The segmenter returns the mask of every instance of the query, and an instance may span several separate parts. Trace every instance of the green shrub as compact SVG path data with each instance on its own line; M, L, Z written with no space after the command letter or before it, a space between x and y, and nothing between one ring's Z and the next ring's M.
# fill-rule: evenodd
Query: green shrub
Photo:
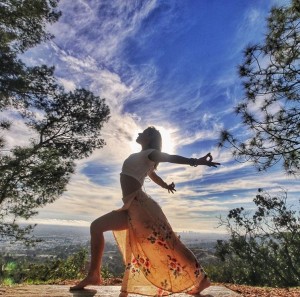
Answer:
M260 189L258 194L254 200L257 208L255 212L251 214L242 208L237 208L230 211L226 220L221 220L221 224L227 227L231 236L228 241L218 241L216 247L216 255L220 260L221 264L217 267L210 267L212 278L217 281L226 281L241 284L288 287L300 285L300 219L299 212L288 207L286 201L287 197L285 192L276 196L272 196Z

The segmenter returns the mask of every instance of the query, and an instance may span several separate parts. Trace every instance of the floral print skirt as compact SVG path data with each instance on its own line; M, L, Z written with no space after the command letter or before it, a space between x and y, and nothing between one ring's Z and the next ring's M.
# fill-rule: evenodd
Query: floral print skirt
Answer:
M193 253L184 245L173 231L162 210L158 204L149 196L141 190L139 190L123 198L124 206L119 210L127 210L129 226L128 230L116 231L113 232L124 260L125 266L125 271L121 291L125 293L134 293L152 296L162 296L180 292L187 292L197 289L206 276L203 270L197 261Z

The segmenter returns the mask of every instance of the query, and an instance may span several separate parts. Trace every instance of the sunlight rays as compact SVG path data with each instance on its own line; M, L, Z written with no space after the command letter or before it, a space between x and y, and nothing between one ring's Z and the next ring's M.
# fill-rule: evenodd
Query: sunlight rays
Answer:
M173 130L160 126L155 126L156 129L161 133L162 139L162 151L169 154L174 154L176 151L176 146L174 137L172 137ZM138 133L141 133L144 129L148 128L146 127L143 129L137 130L132 132L132 141L131 139L130 145L132 152L137 152L141 150L141 146L137 143L136 144L136 139L138 135Z

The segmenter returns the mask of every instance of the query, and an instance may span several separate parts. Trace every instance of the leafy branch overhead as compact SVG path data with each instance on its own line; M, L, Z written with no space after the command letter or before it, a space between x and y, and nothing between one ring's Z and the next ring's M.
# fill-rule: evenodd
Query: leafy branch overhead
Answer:
M298 175L300 168L300 114L299 110L300 98L300 1L293 0L290 6L273 8L268 19L268 30L263 44L258 44L247 47L244 52L244 62L239 67L239 74L243 81L245 93L245 99L237 105L235 111L242 119L242 125L247 130L246 137L235 135L228 131L223 131L221 136L220 145L224 146L228 142L233 150L233 155L240 160L251 160L259 170L266 170L280 161L283 165L284 169L287 173Z
M0 139L0 236L31 243L29 235L34 226L21 227L16 223L19 218L27 220L37 214L38 208L54 201L63 193L71 175L74 171L75 165L74 161L88 156L96 149L101 148L106 144L101 137L101 129L108 120L110 111L104 100L85 89L77 89L72 92L65 92L54 76L54 67L49 67L45 65L29 67L19 59L19 55L28 49L54 37L46 31L46 26L58 20L61 14L57 9L58 0L35 0L21 1L8 0L0 2L0 113L0 130L9 134L15 119L21 119L34 136L27 140L27 145L8 146L3 132Z

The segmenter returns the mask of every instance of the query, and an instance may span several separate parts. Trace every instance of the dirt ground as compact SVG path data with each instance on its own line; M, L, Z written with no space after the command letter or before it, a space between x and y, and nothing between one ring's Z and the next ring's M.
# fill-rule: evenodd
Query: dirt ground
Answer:
M300 287L296 288L273 288L255 287L243 285L227 284L218 284L224 286L240 294L244 297L300 297Z

